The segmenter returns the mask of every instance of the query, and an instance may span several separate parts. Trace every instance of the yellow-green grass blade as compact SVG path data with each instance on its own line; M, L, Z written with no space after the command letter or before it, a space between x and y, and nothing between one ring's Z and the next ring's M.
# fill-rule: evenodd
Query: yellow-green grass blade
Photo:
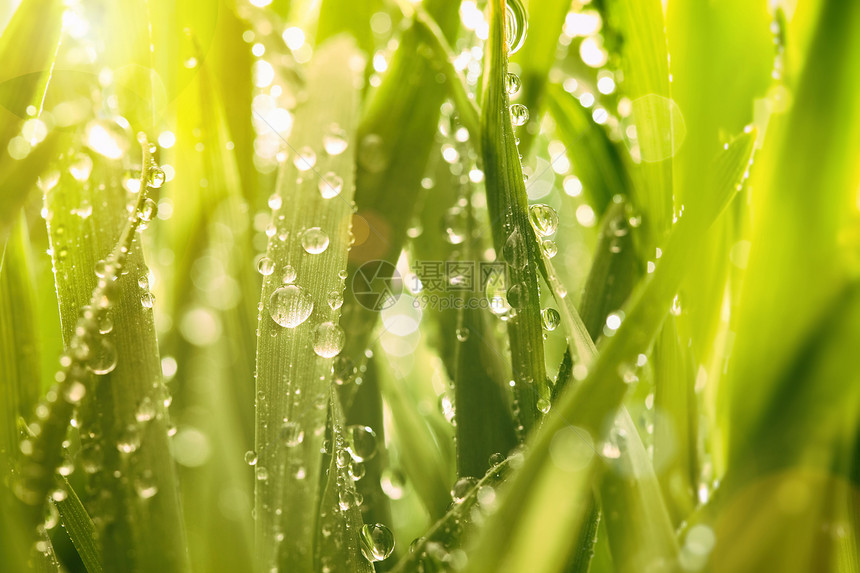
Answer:
M527 434L539 420L538 402L548 405L550 396L546 377L537 274L534 263L540 259L540 253L529 218L526 190L512 123L506 84L508 50L505 35L505 0L492 0L489 5L490 34L485 62L481 126L482 151L486 185L488 210L496 254L507 264L507 297L517 316L507 322L511 349L515 400L518 411L517 420Z
M314 547L319 524L321 457L326 421L326 408L334 357L343 347L344 332L338 326L342 293L350 242L355 151L354 135L358 118L358 98L363 61L351 40L341 36L318 48L307 72L308 99L298 111L287 149L288 159L281 167L277 195L281 199L272 214L276 232L270 237L267 252L260 265L264 277L259 318L257 358L256 507L257 566L263 569L276 567L295 572L314 571ZM343 153L328 156L324 148L320 126L335 123L344 130L350 143ZM341 187L340 193L331 198L330 189Z
M79 150L63 163L59 182L45 197L64 340L68 349L61 362L57 386L49 391L46 415L40 416L42 426L25 465L33 500L37 504L54 484L53 474L61 460L60 448L76 406L80 405L78 424L85 437L80 463L100 472L89 476L91 487L111 494L97 501L105 525L101 531L105 562L129 571L160 569L182 572L188 566L172 456L169 451L160 362L148 292L140 288L139 279L148 273L141 251L138 228L154 215L147 201L147 184L160 185L161 172L153 165L148 142L142 137L143 152L140 191L132 197L122 184L125 172L121 162ZM158 551L140 552L137 547L158 547ZM114 471L124 479L113 479Z
M96 527L79 497L68 480L64 479L64 489L66 497L56 503L62 523L70 538L88 573L101 573L104 569L101 549Z

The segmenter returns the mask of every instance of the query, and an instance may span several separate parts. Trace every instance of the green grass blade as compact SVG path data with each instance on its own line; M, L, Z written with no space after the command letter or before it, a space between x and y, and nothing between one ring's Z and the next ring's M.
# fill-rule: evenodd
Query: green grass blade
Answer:
M88 573L100 573L104 570L102 566L103 560L96 527L69 481L65 480L64 489L67 495L63 500L56 502L63 526L66 530L73 544L85 566Z
M349 472L348 464L339 465L338 460L348 456L344 414L336 390L332 387L330 393L330 404L332 447L325 488L320 509L320 533L316 549L317 570L325 570L334 573L373 573L375 567L362 555L360 533L363 526L361 507L349 500L356 500L356 486Z
M526 190L512 124L505 82L507 71L507 46L505 38L505 0L492 0L489 4L490 34L484 72L484 100L482 104L481 135L488 208L496 253L508 264L508 301L516 310L518 316L508 322L508 331L511 345L515 398L518 410L518 422L527 433L535 426L539 416L537 403L540 399L548 404L550 396L546 378L537 273L532 263L540 259L540 254L529 219Z
M308 99L299 112L289 141L289 160L283 164L277 193L282 203L272 212L277 231L270 239L265 261L257 350L256 519L257 561L261 570L279 566L297 573L314 570L314 541L318 527L317 515L320 501L321 449L323 443L329 385L334 355L343 347L343 332L339 330L340 307L327 302L344 291L343 277L350 243L350 223L354 185L355 131L362 60L350 39L337 38L318 48L309 68L307 86ZM335 123L346 132L350 145L342 154L331 156L324 152L319 126ZM319 186L338 183L332 174L341 179L342 191L336 197L324 198ZM307 146L314 151L315 165L310 167L296 154ZM320 232L325 234L326 249L319 253Z
M685 261L697 252L706 231L736 190L749 161L755 136L751 134L739 138L718 160L709 179L710 196L722 198L722 203L713 200L713 210L692 210L680 220L671 237L659 266L634 293L626 308L626 318L614 336L608 338L584 379L562 394L531 443L526 463L516 474L502 497L499 509L485 527L470 555L470 573L520 569L527 566L553 568L566 559L571 536L578 534L580 521L588 511L589 488L596 476L595 459L605 446L606 421L617 411L628 389L624 376L632 372L637 355L646 351L664 318L682 278ZM619 420L629 439L610 442L610 449L628 444L636 430L628 416L620 415ZM641 527L634 530L646 537L628 537L622 532L617 538L630 543L635 552L636 544L649 538ZM648 458L641 452L629 462L635 468L649 466ZM554 448L573 460L560 466L552 461ZM631 501L649 505L655 501L631 491ZM669 545L656 550L660 555L675 550ZM659 488L654 485L649 494L661 499ZM660 516L659 511L646 510L642 515ZM540 562L531 561L535 555L540 555ZM636 565L625 560L624 568ZM560 497L558 491L568 492Z
M179 572L186 569L185 545L172 458L168 449L167 422L161 392L161 368L151 309L142 306L138 279L146 273L137 232L148 213L146 188L154 170L147 140L143 138L141 190L130 206L126 190L120 185L123 169L94 156L91 180L107 182L104 189L82 184L66 171L45 199L64 337L68 350L61 363L57 387L50 392L47 413L24 470L31 474L29 488L35 500L42 500L54 483L53 473L62 461L60 447L75 407L80 404L79 421L89 452L99 451L98 466L105 472L93 477L96 491L103 489L111 494L101 507L108 526L102 532L105 562L132 572L156 568ZM151 403L153 411L146 422L138 422L139 409L144 402ZM105 261L101 278L93 272L100 259ZM158 552L137 552L134 547L159 547ZM113 471L125 478L115 481ZM109 319L113 329L104 327ZM83 161L80 154L73 161Z

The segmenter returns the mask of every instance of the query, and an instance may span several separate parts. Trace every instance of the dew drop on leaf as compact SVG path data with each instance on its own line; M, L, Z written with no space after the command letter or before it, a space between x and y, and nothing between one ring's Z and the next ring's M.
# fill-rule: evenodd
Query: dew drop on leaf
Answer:
M511 120L514 126L520 127L526 124L529 119L529 113L528 108L524 105L518 103L510 105L510 110Z
M264 256L258 260L257 265L257 269L260 274L264 276L270 276L274 271L275 266L274 261L268 257Z
M541 313L542 324L545 330L550 331L554 331L559 325L561 321L559 312L553 308L545 308Z
M509 55L516 53L522 46L526 38L528 25L526 11L521 0L507 0L506 4L505 25L505 36L509 51Z
M160 167L154 164L150 168L149 174L149 178L147 184L150 188L157 189L162 187L166 180L166 176L164 170Z
M343 178L334 172L327 172L320 180L318 188L320 193L323 198L327 199L335 197L339 195L343 188Z
M281 441L286 447L291 448L300 444L304 439L304 433L300 426L297 422L289 421L285 420L280 431L280 437Z
M359 425L352 425L345 428L345 435L346 449L355 461L362 462L370 459L374 457L377 451L376 435L371 427Z
M331 156L336 156L341 154L348 148L348 142L346 137L346 133L337 123L333 123L328 128L323 137L323 146L327 154Z
M275 322L286 328L294 328L305 322L312 313L314 305L312 297L301 287L297 285L287 285L274 291L270 297L269 306L270 315Z
M306 146L300 149L292 161L298 171L303 172L313 169L316 164L316 154L310 147Z
M553 234L557 231L559 222L557 212L551 207L544 204L536 204L529 207L529 219L537 234L542 237L546 237Z
M375 524L366 524L362 527L360 535L362 550L363 554L369 561L374 562L382 561L391 555L395 546L395 541L394 536L388 527L382 524L377 523Z
M158 208L156 203L152 198L147 198L144 202L144 204L141 208L139 216L141 221L147 223L152 221L157 215Z
M250 450L245 453L244 458L245 463L250 466L255 466L258 460L257 452Z
M474 477L465 477L456 481L450 493L452 498L455 503L461 503L478 482Z
M325 231L318 227L312 227L305 230L300 237L303 249L310 254L319 254L325 251L329 244L329 238Z
M521 86L521 81L518 75L511 73L507 73L505 80L505 89L509 95L514 95L520 90Z

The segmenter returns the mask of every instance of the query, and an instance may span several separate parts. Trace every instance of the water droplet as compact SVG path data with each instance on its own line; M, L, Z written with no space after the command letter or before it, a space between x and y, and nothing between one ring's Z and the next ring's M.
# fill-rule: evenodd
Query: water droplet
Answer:
M303 431L297 422L289 421L285 420L280 431L280 438L282 442L286 447L291 448L301 444L304 438L304 433Z
M345 334L342 328L338 325L332 322L324 322L315 329L314 352L319 356L325 358L332 358L341 352L343 348L345 340Z
M536 204L529 207L529 218L533 227L539 236L546 237L556 232L558 228L558 216L555 210L550 206L543 204Z
M491 467L497 466L498 465L505 461L506 457L503 453L498 452L493 454L489 458L489 463Z
M542 241L541 246L542 250L544 254L547 258L551 258L555 257L558 251L558 247L554 241L547 239Z
M328 128L323 137L323 145L327 154L331 156L337 156L344 152L348 146L346 131L341 128L337 123L333 123Z
M521 86L521 81L518 75L512 73L508 73L505 79L505 89L509 95L514 95L520 90Z
M406 484L406 478L401 470L387 467L382 472L380 479L380 485L383 491L390 499L395 500L401 499L404 495Z
M130 424L123 430L117 443L117 449L122 453L129 454L134 452L141 446L141 438L139 429L137 425Z
M526 106L517 103L510 106L510 112L512 124L517 127L521 127L527 123L529 119L529 112Z
M377 523L375 524L366 524L362 527L360 535L363 555L371 562L376 562L384 560L392 554L395 546L395 541L394 536L388 527L382 524Z
M298 171L303 172L313 169L316 164L316 154L310 147L306 146L300 149L292 161Z
M337 310L342 307L344 300L342 293L338 290L332 290L328 295L327 300L329 307L333 310Z
M155 298L153 294L149 291L142 293L141 298L141 303L144 308L153 308Z
M273 260L265 256L263 256L258 260L257 265L257 269L260 274L264 276L270 276L274 271L275 265Z
M269 303L269 309L273 320L280 325L287 328L294 328L305 322L312 313L314 305L312 297L301 287L296 285L287 285L276 290L272 293Z
M73 178L80 182L86 181L89 177L92 171L93 166L93 162L89 155L80 152L74 159L68 168L69 172Z
M281 208L282 204L282 199L280 195L274 192L268 199L268 206L273 210L277 210Z
M468 328L463 327L456 329L456 336L458 341L463 342L467 341L469 337L470 332Z
M456 481L450 493L452 498L455 503L461 503L466 498L469 493L477 484L478 480L473 477L465 477Z
M547 308L541 311L541 315L543 327L548 331L554 331L559 326L561 319L559 312L553 308Z
M506 4L505 27L505 36L509 51L509 55L516 53L522 46L526 38L528 25L527 18L527 14L521 0L507 0Z
M377 451L376 433L369 426L353 425L345 428L345 437L346 449L355 461L362 462L370 459L374 457Z
M329 238L325 231L318 227L312 227L305 230L301 236L301 242L304 250L310 254L319 254L325 251L329 244Z
M263 466L257 466L255 469L255 476L258 481L266 481L268 478L268 469Z
M255 466L258 460L257 452L250 450L245 453L244 458L245 463L250 466Z
M334 172L327 172L320 181L318 188L320 193L323 198L327 199L335 197L339 195L343 188L343 178Z
M115 346L106 338L102 336L94 346L92 354L87 363L87 368L95 374L100 375L108 374L114 370L117 364L118 358Z
M551 409L551 402L547 399L541 398L537 400L536 406L538 410L544 414L548 414Z
M155 201L151 198L147 198L144 202L144 204L141 208L139 215L140 220L145 223L151 222L157 215L158 207Z
M523 286L519 284L515 284L508 289L507 294L507 301L510 306L515 309L521 309L525 304L526 293Z
M156 417L156 410L155 405L150 397L146 396L141 400L135 413L135 417L138 422L145 422L150 421Z
M150 168L149 174L149 178L147 184L150 188L157 189L162 187L166 180L166 176L164 170L160 167L154 164Z
M386 168L388 161L385 152L383 139L378 134L368 134L362 140L358 152L358 164L367 171L373 173L378 173L382 171Z
M136 479L134 484L137 495L142 499L149 499L155 496L158 491L157 483L150 471Z
M444 417L450 424L454 425L456 412L454 404L451 398L447 392L446 392L439 396L439 408Z
M492 313L500 317L505 316L512 310L507 301L507 292L504 271L493 272L488 278L486 289L486 296L489 303L489 308Z
M348 472L350 476L353 481L359 481L366 473L366 469L364 464L354 461L349 464L348 468Z

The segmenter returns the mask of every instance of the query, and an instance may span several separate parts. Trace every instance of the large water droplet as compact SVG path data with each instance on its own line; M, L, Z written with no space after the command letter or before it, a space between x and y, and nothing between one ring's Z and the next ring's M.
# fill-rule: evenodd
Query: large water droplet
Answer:
M520 90L521 86L521 81L518 75L511 73L507 73L505 80L505 89L509 95L514 95Z
M143 223L147 223L152 221L157 215L158 207L154 200L148 197L144 202L139 215L140 219Z
M89 177L92 171L93 166L93 162L89 155L80 152L74 159L68 168L69 172L73 178L80 182L86 181Z
M270 276L274 271L275 266L274 261L268 257L264 256L258 260L257 265L257 269L260 274L264 276Z
M314 304L311 296L301 287L297 285L287 285L276 290L272 293L269 303L269 309L273 320L280 325L287 328L294 328L305 322L313 311Z
M87 363L87 367L94 373L98 375L108 374L114 370L117 364L118 358L115 346L106 338L102 337L93 345L91 357Z
M367 559L372 562L382 561L391 555L395 546L395 540L393 535L389 528L382 524L377 523L375 524L366 524L362 527L360 535L362 548L362 552Z
M147 182L148 186L154 189L158 189L162 187L166 180L166 176L164 170L157 165L153 164L150 169L149 174L149 178Z
M321 357L327 358L331 358L340 353L343 348L345 340L345 334L342 328L338 325L332 322L324 322L317 327L315 332L314 347L314 352Z
M337 123L333 123L328 128L323 137L323 145L326 153L332 156L336 156L341 154L347 149L348 145L346 133Z
M505 27L505 36L509 51L509 55L516 53L522 46L526 38L528 25L526 10L521 0L507 0L506 4Z
M529 119L529 113L528 108L524 105L519 103L510 105L510 112L512 124L517 127L521 127L527 123Z
M343 178L334 172L327 172L320 181L318 186L321 196L326 199L335 197L339 195L343 188Z
M552 235L557 231L559 222L557 213L553 208L548 205L542 204L537 204L529 206L529 219L537 234L542 237L546 237Z
M316 164L316 154L310 147L306 146L300 149L292 161L298 171L303 172L313 169Z
M473 477L465 477L456 481L450 493L454 502L457 503L461 503L466 497L471 490L475 487L478 482L478 480Z
M553 308L546 308L541 313L543 327L548 331L554 331L560 324L561 320L559 312Z
M492 313L498 316L505 316L511 311L511 307L507 301L506 285L504 271L493 272L488 278L486 289L486 294L489 304L489 308Z
M319 254L325 251L329 244L329 238L325 231L318 227L312 227L305 230L301 236L301 242L304 250L310 254Z
M376 433L369 426L353 425L345 428L345 435L346 449L355 461L362 462L374 457L377 451Z

